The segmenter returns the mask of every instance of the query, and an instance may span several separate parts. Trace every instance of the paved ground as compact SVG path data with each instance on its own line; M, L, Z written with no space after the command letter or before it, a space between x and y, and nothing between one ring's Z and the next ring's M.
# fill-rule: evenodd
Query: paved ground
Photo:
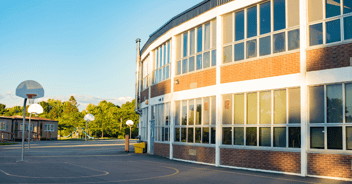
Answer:
M332 184L343 184L351 182L312 178L304 178L297 176L282 175L222 168L218 168L211 166L192 164L184 162L174 161L164 158L152 155L127 153L124 152L124 140L103 140L101 141L89 141L87 145L80 141L51 141L33 142L29 151L25 149L25 162L15 162L20 160L21 152L21 145L0 146L0 183L229 183L250 184L254 183L263 184L321 183ZM133 146L129 149L133 152Z

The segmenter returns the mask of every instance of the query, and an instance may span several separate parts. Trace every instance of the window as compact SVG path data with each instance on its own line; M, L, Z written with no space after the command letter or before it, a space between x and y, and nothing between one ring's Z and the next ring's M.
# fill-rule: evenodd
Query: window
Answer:
M273 0L271 1L267 1L245 9L224 15L223 18L223 59L222 63L228 63L264 56L283 52L296 50L300 48L299 19L299 1L293 0Z
M300 118L296 117L300 115L300 88L285 88L266 91L254 92L235 94L226 94L222 96L223 104L223 119L222 126L223 138L222 136L223 145L231 145L271 147L280 148L300 148Z
M175 51L179 56L176 57L177 61L177 67L176 71L177 75L183 74L187 74L187 73L196 71L215 66L216 64L216 19L209 22L185 32L176 38L177 42L183 42L175 44L178 46L176 50L180 49L180 51Z
M148 88L149 87L149 83L148 79L149 73L148 65L149 61L149 54L143 62L142 60L142 87L141 89L142 91Z
M0 130L6 130L6 122L0 122Z
M44 131L48 131L53 132L54 130L54 124L45 124L45 128Z
M317 86L309 86L309 111L310 145L310 149L338 150L351 150L352 140L351 108L352 102L351 103L352 93L352 83L341 83L337 84L329 84Z
M139 123L139 127L141 134L141 140L147 140L147 129L148 125L147 127L148 117L148 108L143 108L142 111L142 117L140 122ZM154 120L155 119L155 115L154 106L152 106L152 118L150 119Z
M52 130L50 126L48 130L46 128L46 126L44 131L49 131L54 131L53 127L52 128ZM26 123L25 126L25 131L28 131L28 125L30 124ZM31 130L32 132L34 128L32 122L31 125ZM23 124L22 122L20 125L20 130L22 130ZM55 126L53 125L51 126Z
M215 144L215 128L216 124L214 120L216 120L216 97L205 97L203 98L193 99L178 101L175 102L176 107L175 122L175 142L199 143L206 144Z
M308 6L309 17L309 26L310 46L314 46L339 42L346 40L351 39L351 25L352 13L351 6L352 4L350 0L309 0Z
M155 49L154 54L155 52L155 62L153 76L153 83L156 84L166 80L170 78L170 67L171 69L170 60L170 56L171 52L170 47L170 41L167 41ZM181 68L179 67L178 66L182 64L177 63L177 69L177 73L181 73Z
M152 114L153 112L152 118L155 122L155 133L156 131L154 138L155 141L159 141L163 142L166 141L170 141L170 123L169 119L170 115L170 103L163 103L165 104L160 104L152 106Z

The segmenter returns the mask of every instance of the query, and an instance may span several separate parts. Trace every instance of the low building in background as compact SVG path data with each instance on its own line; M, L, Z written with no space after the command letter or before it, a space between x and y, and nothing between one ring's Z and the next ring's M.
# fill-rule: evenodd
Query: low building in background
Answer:
M53 120L44 118L36 117L31 117L31 125L30 129L31 133L31 139L36 140L57 140L58 134L58 121ZM8 140L17 141L22 140L22 136L23 118L22 116L0 116L0 136L2 136L2 139L8 141ZM25 126L25 139L28 139L29 117L26 117Z
M148 142L148 153L159 155L172 159L218 166L308 176L342 178L352 179L352 9L352 0L205 0L179 14L151 34L142 49L138 48L141 39L137 39L136 96L136 112L140 114L139 133L143 141Z

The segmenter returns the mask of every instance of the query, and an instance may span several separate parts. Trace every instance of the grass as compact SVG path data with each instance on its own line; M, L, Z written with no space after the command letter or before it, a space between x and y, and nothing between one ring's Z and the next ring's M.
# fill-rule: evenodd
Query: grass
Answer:
M17 143L0 143L0 147L2 145L10 145L19 144Z

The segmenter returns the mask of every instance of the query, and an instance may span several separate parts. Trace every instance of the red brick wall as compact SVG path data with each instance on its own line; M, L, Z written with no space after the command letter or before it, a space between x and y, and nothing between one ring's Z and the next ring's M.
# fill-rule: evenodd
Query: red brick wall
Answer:
M193 146L177 145L173 145L173 156L174 158L187 160L201 162L215 164L215 148L213 147L209 147ZM196 150L196 155L189 155L189 150L192 149Z
M193 83L197 83L196 86L196 88L206 87L207 86L216 85L216 68L212 68L214 69L209 69L198 72L193 73L177 77L174 78L174 80L179 80L179 84L175 84L174 87L174 92L191 89L191 84Z
M352 163L352 155L346 155L330 154L308 153L308 167L307 171L309 175L329 176L330 177L351 178L352 178L351 161Z
M247 62L237 63L230 65L221 67L221 83L225 83L241 81L256 79L284 75L292 74L300 72L300 52L295 53L262 59Z
M226 148L221 148L220 153L221 165L225 165L239 167L258 169L278 171L284 172L299 173L301 172L301 165L300 152L288 152L274 151L252 150L232 149Z
M152 86L151 87L151 98L166 94L171 93L171 79L165 81Z
M141 93L141 97L140 95L141 102L143 102L148 99L150 98L148 98L149 96L149 88L145 90L144 89Z
M350 66L350 57L352 57L352 43L348 44L346 44L325 48L323 48L312 50L307 51L307 71L313 71L327 69L345 67Z
M169 158L170 154L170 145L168 144L158 143L154 143L154 154L157 155Z

